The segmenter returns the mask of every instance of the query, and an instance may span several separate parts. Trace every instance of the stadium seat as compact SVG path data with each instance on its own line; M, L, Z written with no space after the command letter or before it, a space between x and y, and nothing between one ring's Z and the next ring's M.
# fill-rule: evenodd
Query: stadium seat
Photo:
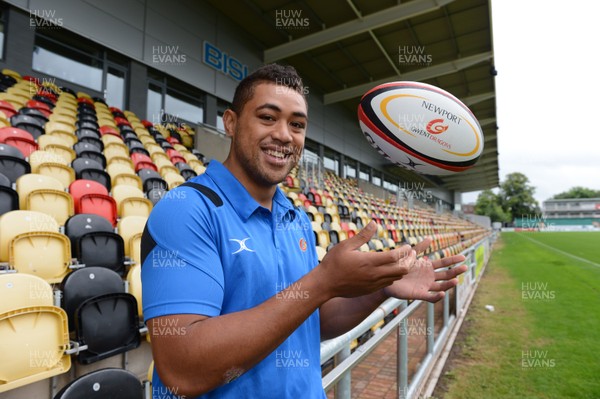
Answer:
M11 360L0 362L0 393L55 376L67 372L71 366L71 358L64 353L69 347L69 337L67 323L67 317L64 310L52 305L52 299L50 298L47 305L30 306L7 312L0 313L0 351L5 359Z
M134 264L129 270L127 276L127 280L129 289L129 293L133 295L136 299L138 304L138 315L141 319L143 317L142 294L141 271L141 264Z
M94 266L103 267L113 270L121 276L125 276L125 268L126 264L124 250L124 242L122 237L117 234L112 232L99 231L85 234L78 238L75 255L79 262L86 265L86 267Z
M75 325L75 313L78 307L86 300L96 296L114 293L121 293L125 292L123 280L116 272L107 268L91 266L86 267L76 270L65 276L60 285L61 297L61 306L65 311L68 317L69 331L74 331Z
M3 214L0 218L0 262L9 262L9 246L14 237L20 234L35 231L58 232L59 226L55 219L48 215L40 212L21 210L16 210Z
M66 145L56 144L48 144L41 148L45 151L50 152L62 158L65 164L69 164L76 158L76 154L74 150Z
M178 168L181 175L185 181L197 176L197 174L193 169L193 168L186 163L180 162L174 165Z
M12 188L12 184L9 178L4 175L0 173L0 216L8 212L19 209L19 198L17 192Z
M80 179L76 180L69 185L69 192L73 198L74 203L74 207L75 213L81 213L80 208L80 202L83 195L92 193L95 194L99 194L108 196L108 191L105 186L95 181L91 180Z
M148 217L138 216L127 216L122 218L118 221L117 228L118 234L123 238L125 246L125 255L133 259L136 264L141 263L140 247L141 243L141 237Z
M110 191L112 187L111 180L110 176L104 170L90 169L83 169L80 173L76 175L77 179L93 180L101 184L109 191Z
M146 191L146 194L149 200L152 202L153 206L157 204L160 199L168 192L165 188L161 187L153 187Z
M181 174L177 173L169 172L164 175L164 179L167 183L169 187L169 190L173 189L178 186L186 182L184 178Z
M20 209L27 209L27 197L33 190L49 189L53 190L64 191L64 187L60 181L50 176L33 173L32 173L21 176L16 182L16 191L18 192L20 199Z
M26 202L25 209L42 212L50 215L57 221L59 225L64 225L67 219L74 214L74 207L73 200L69 193L62 190L48 189L35 189L27 194L25 204Z
M36 139L40 136L45 133L45 129L43 123L37 119L33 117L27 115L19 114L14 114L10 119L12 126L22 129L29 132Z
M97 232L114 232L114 228L111 222L100 215L92 214L76 214L69 218L65 224L64 229L65 234L69 239L71 243L72 256L76 258L76 249L78 244L78 240L85 234Z
M83 364L89 364L136 348L140 345L141 339L138 323L139 319L137 313L137 301L133 295L126 293L117 293L97 296L86 300L77 308L75 316L76 341L87 344L87 349L76 354L78 361ZM112 328L99 328L99 326L108 326Z
M64 387L55 395L53 399L102 399L106 398L115 399L144 399L144 387L133 372L118 368L103 368L81 376L73 380Z
M148 168L144 168L137 171L138 176L142 179L143 191L147 193L151 188L162 188L167 191L169 185L163 180L161 176L157 171Z
M16 114L17 112L13 104L9 102L4 100L0 100L0 111L3 112L6 117L9 118Z
M80 213L89 213L101 216L108 220L113 226L116 226L118 214L117 211L117 205L114 198L108 195L88 192L79 197L79 209Z
M51 283L56 283L61 281L70 270L71 260L71 252L69 238L59 232L37 231L15 235L11 240L9 247L9 262L10 266L19 272L36 275Z
M15 183L18 178L31 172L30 163L23 159L23 154L17 148L4 144L0 144L0 172L8 178L10 179L11 183ZM8 153L12 153L15 155L4 155Z
M140 189L127 185L114 186L112 190L112 195L116 202L119 216L122 217L133 215L143 216L148 217L152 208L152 204L149 200L145 198L143 193Z

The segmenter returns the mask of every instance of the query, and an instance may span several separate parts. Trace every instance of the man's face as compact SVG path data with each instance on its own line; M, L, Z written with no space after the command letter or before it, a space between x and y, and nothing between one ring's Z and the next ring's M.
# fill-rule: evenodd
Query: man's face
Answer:
M298 162L303 148L307 123L307 108L306 103L302 95L290 88L269 83L261 83L254 87L254 95L245 105L239 115L229 110L230 115L224 115L224 119L226 130L233 138L230 158L243 173L255 184L266 187L271 187L281 182L290 171Z

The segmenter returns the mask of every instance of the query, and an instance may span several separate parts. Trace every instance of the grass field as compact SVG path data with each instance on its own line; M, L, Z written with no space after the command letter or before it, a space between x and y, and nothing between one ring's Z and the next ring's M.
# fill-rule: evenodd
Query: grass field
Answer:
M554 233L502 233L470 308L452 356L434 394L435 398L549 398L600 399L600 233L558 232ZM494 313L484 309L489 304L495 307Z

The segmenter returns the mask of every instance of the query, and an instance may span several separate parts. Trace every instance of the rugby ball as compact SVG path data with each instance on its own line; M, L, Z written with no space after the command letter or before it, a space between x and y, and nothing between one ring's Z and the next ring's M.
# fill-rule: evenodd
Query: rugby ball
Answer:
M358 109L358 117L361 130L371 145L386 158L397 165L422 174L437 175L447 175L467 170L477 162L483 151L483 134L479 123L467 106L451 94L437 87L425 83L401 81L382 84L370 90L362 97Z

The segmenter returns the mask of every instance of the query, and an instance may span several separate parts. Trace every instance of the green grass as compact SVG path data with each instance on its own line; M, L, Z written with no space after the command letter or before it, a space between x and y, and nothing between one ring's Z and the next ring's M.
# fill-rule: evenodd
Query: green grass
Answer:
M503 233L498 247L494 252L470 309L461 339L457 341L460 353L451 361L449 370L440 382L447 392L436 391L435 397L454 398L560 398L600 399L600 233L562 233ZM491 313L483 308L487 304L495 305L496 311ZM532 354L531 358L523 357L526 353Z

